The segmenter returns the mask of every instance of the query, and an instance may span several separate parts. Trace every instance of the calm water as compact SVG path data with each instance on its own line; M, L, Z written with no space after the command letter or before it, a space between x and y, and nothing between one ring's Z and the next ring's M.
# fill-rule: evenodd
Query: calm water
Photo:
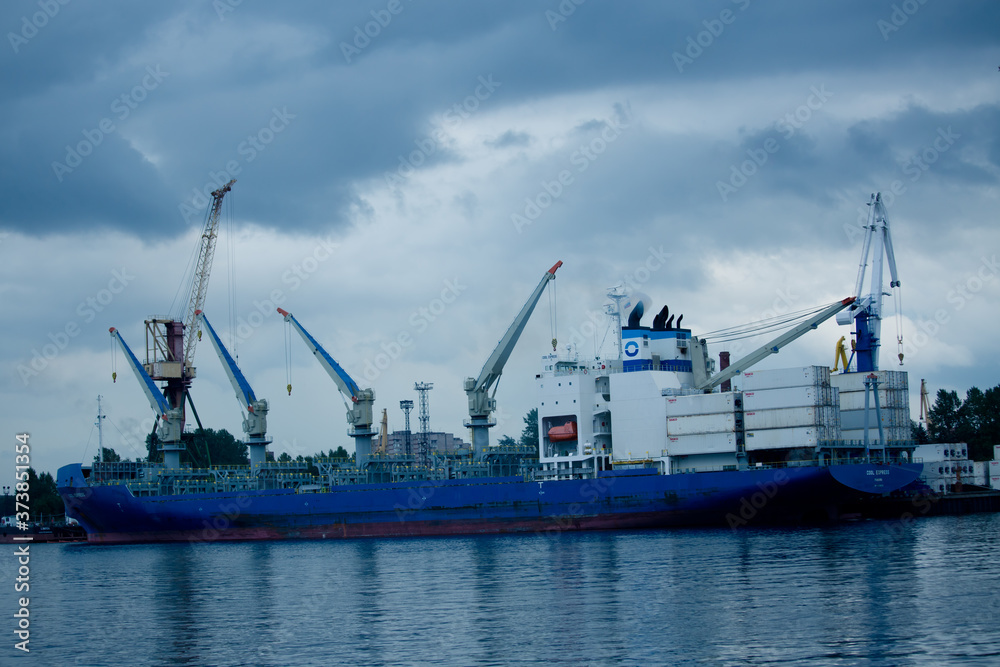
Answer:
M13 650L15 546L0 545L3 594L0 598L0 665L179 665L586 664L665 665L678 664L887 665L1000 664L1000 514L924 519L914 523L868 522L817 529L698 530L321 542L126 546L36 545L31 548L31 654Z

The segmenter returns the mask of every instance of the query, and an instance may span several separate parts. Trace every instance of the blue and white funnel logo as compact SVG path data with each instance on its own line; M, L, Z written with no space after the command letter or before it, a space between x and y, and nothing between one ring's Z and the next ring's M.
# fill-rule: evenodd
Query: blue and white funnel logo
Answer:
M638 354L639 348L639 344L635 341L630 341L625 344L624 349L625 355L629 357L634 357Z

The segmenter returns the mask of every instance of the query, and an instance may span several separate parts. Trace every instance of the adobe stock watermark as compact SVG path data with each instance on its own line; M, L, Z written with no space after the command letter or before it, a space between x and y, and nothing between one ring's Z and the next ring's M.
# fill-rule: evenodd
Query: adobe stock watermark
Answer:
M946 301L951 305L951 309L937 308L931 318L916 321L916 331L903 340L903 354L911 359L917 356L920 350L929 344L951 320L952 314L963 310L1000 272L1000 264L995 253L991 257L981 256L979 265L975 271L966 274L965 278L955 284L946 295Z
M747 324L762 323L790 313L798 304L801 298L793 291L794 282L786 277L784 287L777 288L774 293L775 297L769 307L761 311L757 317L751 319ZM751 351L746 340L735 340L725 344L727 349L735 358L739 358L745 353Z
M52 361L69 346L70 342L82 333L81 324L89 324L115 300L136 277L128 273L126 267L119 269L112 270L107 286L80 302L75 311L76 317L70 320L59 330L48 333L49 342L41 346L40 350L35 347L30 348L31 359L27 364L19 363L16 369L24 385L28 386L31 379L38 376L47 369Z
M453 105L441 114L441 126L433 130L429 136L414 140L415 149L406 155L399 155L399 165L394 172L385 171L384 178L387 186L396 189L433 155L445 145L448 137L446 129L455 129L479 109L481 103L489 99L496 90L502 86L502 82L495 81L492 73L485 76L478 76L478 84L472 94L468 95L460 102Z
M243 0L213 0L213 8L216 12L218 18L220 22L225 20L227 14L232 13L236 8L242 4Z
M241 173L244 166L253 162L275 139L280 134L284 132L297 115L289 112L286 106L281 109L272 108L272 115L264 125L255 133L249 135L236 146L236 153L242 160L235 158L228 160L221 171L210 171L206 183L200 188L192 188L192 198L179 204L179 212L188 224L201 223L202 213L212 201L211 193L224 185Z
M926 4L927 0L904 0L901 4L891 4L892 11L887 20L881 18L877 20L876 25L880 32L884 41L888 41L891 34L901 29L909 20L913 16L917 13L922 6Z
M693 35L689 35L686 40L686 46L683 51L674 51L672 55L673 61L679 73L683 73L685 67L691 65L704 54L724 32L726 27L734 23L738 15L732 10L727 8L721 11L717 18L703 20L702 24L705 29ZM746 10L751 5L751 0L732 0L733 4L737 5L741 12Z
M912 185L921 179L941 157L945 153L963 136L953 130L951 125L946 128L938 127L934 140L902 163L901 169ZM870 208L867 204L860 204L857 208L856 224L844 223L843 229L850 243L863 238L868 222ZM887 190L882 192L882 200L887 209L895 203L896 199L908 191L907 183L900 179L894 179Z
M399 358L405 350L414 344L416 337L424 333L459 297L467 289L467 285L461 284L459 277L444 280L439 297L434 298L425 306L419 308L411 314L408 321L409 328L402 330L393 338L380 344L381 352L365 360L362 374L367 381L373 382Z
M569 17L573 15L578 7L586 2L586 0L561 0L557 6L555 11L551 10L546 10L544 15L549 25L550 29L554 32L560 24L566 21Z
M567 190L576 180L576 175L586 172L590 167L630 126L631 115L626 112L604 120L602 128L598 135L572 152L568 160L575 170L567 169L560 170L551 180L543 179L540 183L541 189L533 196L526 197L524 208L519 212L511 213L510 218L515 230L522 234L524 228L533 224L556 201L564 195Z
M552 537L566 530L574 530L580 528L579 521L581 517L596 514L602 498L607 496L609 491L618 479L614 477L598 477L586 480L580 487L579 494L581 500L569 504L564 513L540 517L549 524L542 529L536 530L536 534ZM544 482L537 482L539 488L540 504L544 504L543 496L544 492Z
M352 43L341 41L339 46L346 63L351 64L353 58L357 57L381 35L383 30L389 26L393 19L405 10L405 6L402 0L389 0L384 9L371 10L370 14L373 20L355 26Z
M282 283L287 286L287 292L279 288L273 289L264 299L253 299L253 308L246 317L240 316L236 318L234 334L237 345L245 342L264 324L278 312L277 308L284 305L287 301L289 293L295 292L319 270L321 266L333 256L337 246L330 236L319 240L314 249L284 271L281 276Z
M82 129L83 139L74 145L66 145L66 155L63 162L54 161L50 164L57 179L61 184L64 177L80 166L85 158L91 154L107 137L115 132L117 128L114 119L105 116L91 129ZM110 104L110 109L119 123L125 121L140 104L147 99L149 93L158 88L165 78L169 77L170 73L161 70L160 65L146 67L146 75L128 91L115 98Z
M731 165L728 182L720 180L715 183L722 202L728 202L729 197L741 188L769 161L770 157L780 151L781 143L773 137L768 137L762 143L760 147L747 149L748 159L737 165ZM833 95L824 85L810 87L810 94L804 103L777 120L775 126L786 141L793 137Z
M747 525L756 518L761 511L778 495L780 488L790 481L787 473L779 468L774 474L771 480L755 483L758 490L746 496L741 497L737 513L730 512L726 514L725 518L730 528L734 530Z
M239 493L232 499L219 503L217 511L212 513L211 519L202 519L202 529L196 534L188 538L188 543L209 543L217 541L220 537L224 537L247 508L251 505L251 501L247 493Z
M68 5L71 0L40 0L36 3L40 11L34 12L29 19L29 15L22 16L20 29L17 33L8 31L8 39L15 54L19 53L20 48L25 45L32 39L61 11L62 7Z

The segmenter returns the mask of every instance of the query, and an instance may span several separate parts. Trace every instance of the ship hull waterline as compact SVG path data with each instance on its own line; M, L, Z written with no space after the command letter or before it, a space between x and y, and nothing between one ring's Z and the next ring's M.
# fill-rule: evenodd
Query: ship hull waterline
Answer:
M225 540L263 540L427 536L659 528L700 525L738 527L769 523L794 523L837 518L840 505L903 488L919 476L922 464L858 464L661 475L650 469L618 470L590 479L524 481L520 476L336 486L327 491L299 493L292 489L135 497L124 484L88 486L79 463L59 469L59 490L69 515L81 522L91 543L210 542Z

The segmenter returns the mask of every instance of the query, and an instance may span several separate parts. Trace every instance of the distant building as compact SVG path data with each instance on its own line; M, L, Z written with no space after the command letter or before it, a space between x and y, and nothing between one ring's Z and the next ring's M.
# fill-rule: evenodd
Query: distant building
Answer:
M428 432L429 441L428 446L429 453L437 452L443 454L459 454L468 453L471 449L469 444L450 433L440 432ZM387 456L400 457L405 456L406 449L405 442L406 431L394 431L388 437ZM421 434L417 432L410 432L411 456L417 457L419 450Z

